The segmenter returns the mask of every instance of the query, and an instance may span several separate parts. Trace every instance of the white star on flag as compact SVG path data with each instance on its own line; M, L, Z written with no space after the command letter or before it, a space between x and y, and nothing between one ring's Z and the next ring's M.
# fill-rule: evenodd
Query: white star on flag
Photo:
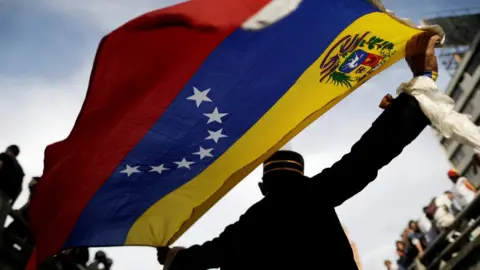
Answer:
M169 170L169 168L164 167L164 164L162 164L158 166L150 166L151 168L150 172L159 172L157 173L162 174L163 171Z
M120 172L121 173L127 174L128 177L132 175L134 173L139 173L140 171L138 170L139 166L132 167L127 164L125 169Z
M218 131L212 131L208 130L209 135L210 134L205 140L209 140L210 139L214 141L216 143L218 143L219 139L222 138L227 137L227 135L222 134L223 129L219 129Z
M213 157L213 154L212 156L211 152L213 149L214 148L204 149L203 147L199 147L199 151L192 154L197 155L201 156L200 157L200 159L202 159L206 157Z
M212 123L210 122L215 122L222 123L222 117L223 117L229 114L227 113L219 113L218 109L216 106L214 110L212 113L205 113L204 115L208 117L209 118L207 124Z
M184 158L183 157L182 161L178 162L173 162L179 166L176 168L184 168L191 169L190 166L191 165L195 163L196 162L192 162L188 161Z
M195 94L187 98L187 100L194 100L196 103L197 108L200 106L203 101L208 102L212 102L212 101L207 95L211 89L207 89L203 91L198 90L196 87L193 87L194 93Z

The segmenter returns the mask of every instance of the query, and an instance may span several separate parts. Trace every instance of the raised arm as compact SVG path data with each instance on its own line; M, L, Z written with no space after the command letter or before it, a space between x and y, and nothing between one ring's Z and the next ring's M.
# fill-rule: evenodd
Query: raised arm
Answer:
M411 143L423 130L429 123L428 118L424 115L415 98L406 94L400 94L382 113L363 136L353 146L350 152L332 166L313 177L312 185L317 185L311 190L328 189L328 200L334 206L338 206L364 188L377 177L378 171L401 153L405 147ZM438 70L436 59L433 48L440 37L426 33L413 37L407 44L407 55L406 59L414 75L435 78Z
M390 162L401 153L403 149L415 139L429 123L427 119L418 106L416 100L412 97L401 93L377 119L366 133L354 144L349 153L345 155L331 167L326 169L319 174L313 177L312 184L318 185L318 188L327 188L329 196L327 200L336 207L360 191L376 178L379 170Z

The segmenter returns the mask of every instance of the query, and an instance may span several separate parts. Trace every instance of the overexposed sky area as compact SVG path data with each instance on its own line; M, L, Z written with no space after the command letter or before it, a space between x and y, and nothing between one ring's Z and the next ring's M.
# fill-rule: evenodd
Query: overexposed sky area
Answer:
M82 1L66 0L0 0L0 148L14 143L21 146L22 152L19 159L27 174L25 185L32 176L41 175L43 163L43 152L46 145L65 138L71 129L82 104L87 87L89 74L96 49L101 37L128 20L147 11L177 3L172 0L86 0ZM365 270L382 270L384 258L394 258L394 242L409 219L418 217L423 206L434 196L449 188L450 184L446 177L446 172L450 165L431 130L427 130L395 160L379 174L378 179L359 194L338 208L339 216L358 246ZM305 156L307 174L314 175L340 158L368 127L379 114L378 103L386 93L394 93L399 84L410 79L410 72L403 61L368 82L296 137L292 142L294 148ZM257 183L261 176L260 170L256 170L233 190L176 243L187 246L213 238L221 232L225 226L234 221L251 205L261 198ZM384 4L402 16L418 20L424 16L455 8L467 8L475 5L476 0L405 0L401 1L385 0ZM107 248L108 253L114 260L114 270L146 269L161 269L156 262L156 251L151 248ZM448 82L449 76L440 70L439 86L444 87ZM23 193L16 206L20 206L26 201L27 193Z

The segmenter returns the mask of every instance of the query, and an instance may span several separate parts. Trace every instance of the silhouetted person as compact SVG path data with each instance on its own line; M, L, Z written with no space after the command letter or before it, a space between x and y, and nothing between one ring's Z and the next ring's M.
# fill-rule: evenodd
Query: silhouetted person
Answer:
M430 123L420 108L416 99L406 94L401 94L393 100L362 137L353 146L351 151L329 168L312 177L303 176L304 166L302 155L292 151L278 151L264 163L264 172L261 184L262 193L266 196L247 210L236 223L229 226L216 238L203 244L184 249L180 247L172 248L158 248L158 260L168 270L200 270L218 268L222 270L253 269L315 269L332 268L323 264L334 265L333 269L352 270L357 268L352 250L334 209L363 189L377 177L378 171L399 155L424 129ZM418 51L418 55L411 55L406 58L414 75L423 70L438 71L433 48L439 38L426 34L417 36L409 42L408 48Z
M78 265L85 267L87 267L87 264L89 260L89 251L87 247L78 247L74 248L71 248L64 251L59 254L56 258L56 259L58 263L56 264L60 265L62 270L67 270L71 269L78 270Z
M29 184L29 190L30 192L28 201L21 208L17 210L13 210L11 214L14 219L6 228L5 233L13 236L24 241L28 244L33 246L35 243L34 239L30 232L29 225L29 219L28 214L31 198L34 192L36 186L40 180L40 177L32 177L32 178Z
M369 183L375 179L379 170L400 154L403 149L418 136L429 123L414 98L402 93L398 98L394 99L391 103L353 147L349 153L331 167L310 178L303 175L303 159L300 154L290 151L278 151L264 163L264 173L261 184L261 189L265 197L253 206L234 224L227 227L219 237L200 245L196 245L186 249L178 248L170 249L165 247L158 249L158 259L168 270L200 270L219 267L223 270L242 269L274 269L278 268L299 269L312 266L335 258L335 267L339 269L358 269L348 240L333 209L360 191ZM408 62L414 74L429 65L436 71L436 59L432 63L434 38L420 34L409 46L423 46L423 54ZM313 243L325 243L325 231L332 240L324 245L318 245L314 248L308 247ZM428 42L430 54L424 53ZM322 218L318 219L318 213L322 213Z
M15 145L10 145L12 146L8 146L4 153L0 153L0 190L4 192L10 200L11 205L15 202L22 190L22 186L24 174L23 170L17 160L17 156L19 155L20 151L19 147Z
M110 270L112 265L113 265L113 261L109 258L106 255L103 251L98 251L95 255L95 257L94 262L93 262L88 266L88 270L100 270L98 269Z

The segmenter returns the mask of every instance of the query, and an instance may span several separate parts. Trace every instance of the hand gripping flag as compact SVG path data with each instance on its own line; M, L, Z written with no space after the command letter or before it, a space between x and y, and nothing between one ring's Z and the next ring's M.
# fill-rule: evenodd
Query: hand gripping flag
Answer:
M31 216L33 231L37 241L38 256L42 260L66 248L77 246L111 246L134 245L164 246L172 243L214 204L266 158L310 123L375 74L402 58L406 41L420 30L384 11L381 5L361 0L303 0L285 1L287 10L275 6L280 0L195 0L143 15L127 23L103 38L96 54L86 98L73 130L65 140L46 147L43 178L33 198Z

